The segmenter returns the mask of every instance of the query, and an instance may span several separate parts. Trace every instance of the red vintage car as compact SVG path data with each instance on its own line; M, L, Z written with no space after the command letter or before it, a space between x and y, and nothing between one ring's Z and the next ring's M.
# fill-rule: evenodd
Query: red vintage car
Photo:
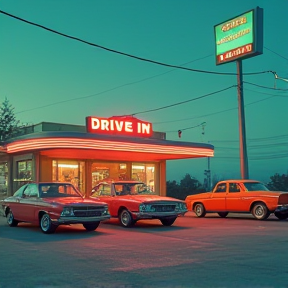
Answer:
M178 216L183 216L187 211L186 205L184 201L169 197L159 196L149 189L149 187L142 182L129 180L131 181L107 181L98 183L92 190L91 197L96 197L108 204L109 210L111 217L116 217L124 227L132 227L138 220L145 219L159 219L164 226L171 226Z
M17 190L13 196L9 197L2 201L2 207L7 218L7 222L9 226L16 226L21 222L27 222L39 225L43 233L49 234L54 232L59 225L82 224L87 231L92 231L96 229L102 221L110 219L110 216L107 204L95 199L85 199L77 188L70 183L64 183L47 182L43 183L31 183L24 185Z
M218 213L219 216L225 218L229 212L240 213L251 213L257 220L266 220L272 212L278 219L282 220L288 218L288 193L279 191L271 191L262 183L256 180L225 180L217 183L212 191L198 194L191 195L187 196L185 200L188 210L194 211L197 217L204 217L208 213Z

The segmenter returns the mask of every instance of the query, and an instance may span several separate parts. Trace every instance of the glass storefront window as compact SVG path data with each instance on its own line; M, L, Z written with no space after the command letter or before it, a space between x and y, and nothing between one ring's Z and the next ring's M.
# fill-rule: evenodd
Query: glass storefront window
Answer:
M102 181L117 180L134 180L141 181L148 185L152 191L155 191L155 186L154 182L155 178L155 164L147 163L133 163L129 162L125 163L99 162L93 162L91 166L92 180L92 187L95 187L98 183Z
M13 180L13 190L15 191L21 187L23 185L34 180L32 173L32 160L30 159L26 160L24 160L16 161L16 176Z
M2 163L0 163L0 195L3 196L7 196L8 186L8 163L6 162Z
M85 163L86 162L82 161L56 160L52 160L52 181L61 182L69 182L76 186L80 191L84 193L85 191L84 175L85 171Z
M32 179L32 160L25 160L21 161L18 161L17 164L17 180L20 181L28 181Z
M100 162L94 162L91 167L92 175L92 187L96 186L99 182L105 180L125 180L129 179L129 177L127 173L127 165L124 163L120 163Z
M155 178L155 164L136 163L132 163L132 180L136 180L144 182L147 186L149 186L152 191L154 191L155 186L154 182Z

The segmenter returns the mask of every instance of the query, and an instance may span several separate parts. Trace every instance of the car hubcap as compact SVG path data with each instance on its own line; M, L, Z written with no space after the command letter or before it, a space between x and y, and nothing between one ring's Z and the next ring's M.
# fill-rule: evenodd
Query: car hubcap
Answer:
M261 206L257 206L255 210L255 214L259 217L263 215L264 211L263 207Z
M8 224L12 224L13 220L13 214L10 212L8 216L8 220L7 218Z
M128 223L130 218L127 212L124 212L122 215L122 222L124 226L125 224L125 227Z
M197 215L201 214L202 210L200 206L198 206L197 205L196 210Z
M41 222L41 226L44 231L48 231L47 230L49 227L50 222L48 216L46 216L46 215L42 217Z

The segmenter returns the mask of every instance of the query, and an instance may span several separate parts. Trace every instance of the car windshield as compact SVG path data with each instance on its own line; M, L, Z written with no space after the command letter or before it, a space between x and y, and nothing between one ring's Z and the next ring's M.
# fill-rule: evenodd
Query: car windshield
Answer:
M248 182L244 183L244 185L248 192L249 191L270 191L263 183L259 182Z
M153 190L148 186L145 184L141 182L136 182L138 183L114 183L114 187L116 192L116 195L122 196L123 195L148 195L155 194Z
M54 197L52 198L59 197L82 197L81 193L76 189L73 185L65 183L66 184L58 183L47 183L43 184L39 184L40 197L45 198Z

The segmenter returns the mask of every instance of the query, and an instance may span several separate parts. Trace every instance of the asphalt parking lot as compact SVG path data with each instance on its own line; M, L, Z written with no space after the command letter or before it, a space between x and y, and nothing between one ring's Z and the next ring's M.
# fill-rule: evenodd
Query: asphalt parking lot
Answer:
M111 220L101 224L95 232L86 232L81 225L59 226L54 235L44 235L39 228L30 224L23 223L16 227L11 228L6 223L6 218L0 216L0 288L15 288L19 287L40 288L100 287L115 288L165 287L169 288L196 287L222 288L229 287L288 288L288 221L280 221L271 215L267 221L261 221L255 220L250 216L231 214L225 219L219 218L215 213L203 218L196 218L193 212L189 212L183 217L178 218L172 227L163 227L158 220L146 221L140 221L134 227L127 229L120 226L117 220Z

